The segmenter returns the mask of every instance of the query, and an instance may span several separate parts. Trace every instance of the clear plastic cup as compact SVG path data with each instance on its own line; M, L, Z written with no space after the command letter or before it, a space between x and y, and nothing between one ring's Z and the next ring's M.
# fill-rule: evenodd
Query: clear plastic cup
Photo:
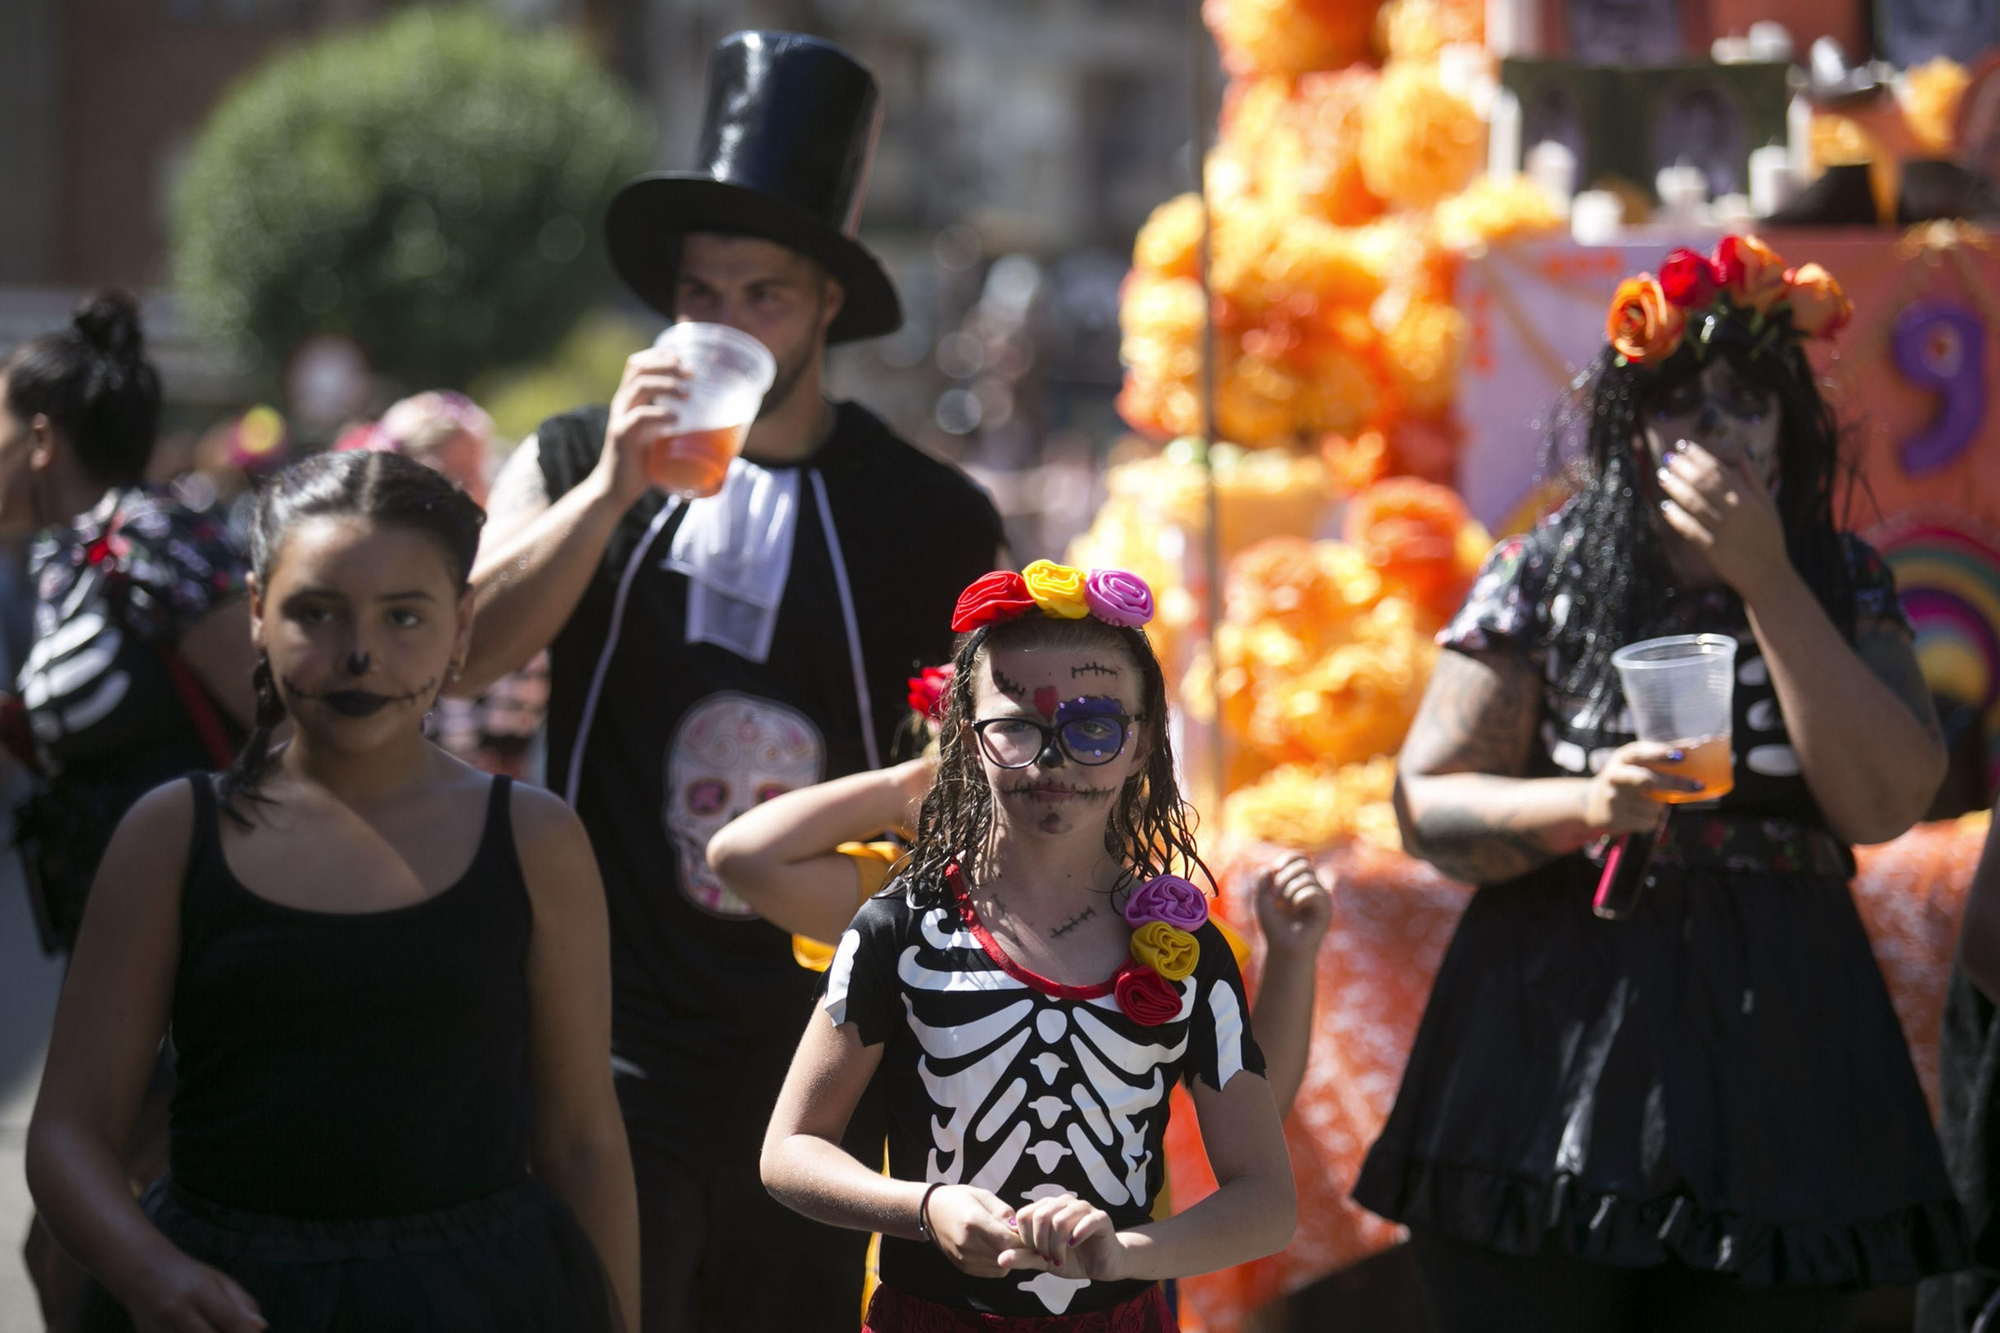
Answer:
M772 354L758 339L727 325L682 321L661 332L653 347L675 354L687 374L687 399L674 404L677 421L647 445L646 470L652 484L670 494L692 499L712 495L720 489L766 394L775 380L776 366Z
M1703 784L1699 792L1655 794L1668 803L1708 801L1727 793L1733 787L1732 748L1732 702L1736 640L1719 634L1673 636L1643 641L1618 650L1612 655L1639 740L1670 743L1683 751L1686 758L1671 771Z

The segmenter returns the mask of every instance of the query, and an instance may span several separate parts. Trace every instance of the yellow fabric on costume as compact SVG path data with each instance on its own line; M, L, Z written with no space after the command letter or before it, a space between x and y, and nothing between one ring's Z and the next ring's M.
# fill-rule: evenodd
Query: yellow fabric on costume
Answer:
M1230 949L1240 972L1246 968L1251 956L1251 946L1218 916L1212 914L1208 920L1220 933ZM1170 1173L1163 1172L1162 1183L1155 1200L1151 1218L1155 1221L1164 1220L1172 1215L1172 1194Z
M884 887L892 866L902 854L902 848L891 841L865 843L853 842L841 844L835 851L849 859L858 876L858 891L855 901L856 908ZM794 933L792 940L794 959L800 967L817 972L827 971L834 954L834 946Z
M1240 974L1245 971L1251 956L1251 946L1218 916L1211 914L1208 922L1214 926L1224 939L1231 951Z

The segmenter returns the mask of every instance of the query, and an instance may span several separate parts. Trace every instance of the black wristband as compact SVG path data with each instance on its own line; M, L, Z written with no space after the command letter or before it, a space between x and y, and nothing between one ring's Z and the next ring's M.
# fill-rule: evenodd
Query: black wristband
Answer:
M917 1221L920 1238L927 1243L935 1245L938 1241L928 1219L928 1210L931 1198L944 1182L932 1182L926 1189L921 1199L918 1212Z

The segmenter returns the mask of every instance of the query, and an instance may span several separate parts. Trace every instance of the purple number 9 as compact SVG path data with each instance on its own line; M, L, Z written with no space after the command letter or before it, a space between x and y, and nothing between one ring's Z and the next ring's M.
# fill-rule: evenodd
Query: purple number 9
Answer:
M1899 453L1905 473L1916 477L1944 468L1972 443L1986 417L1985 325L1972 310L1960 304L1940 301L1919 301L1908 306L1898 317L1892 331L1892 348L1897 364L1911 384L1937 392L1940 406L1932 422L1902 443Z

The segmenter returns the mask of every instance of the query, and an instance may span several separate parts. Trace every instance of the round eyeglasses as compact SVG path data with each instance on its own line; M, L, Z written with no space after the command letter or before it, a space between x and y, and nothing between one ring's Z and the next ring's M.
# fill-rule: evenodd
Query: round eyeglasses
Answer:
M1117 759L1128 739L1133 718L1123 713L1104 713L1072 718L1056 726L1020 717L982 719L972 723L986 757L998 767L1011 770L1029 768L1053 749L1082 766L1100 766Z

